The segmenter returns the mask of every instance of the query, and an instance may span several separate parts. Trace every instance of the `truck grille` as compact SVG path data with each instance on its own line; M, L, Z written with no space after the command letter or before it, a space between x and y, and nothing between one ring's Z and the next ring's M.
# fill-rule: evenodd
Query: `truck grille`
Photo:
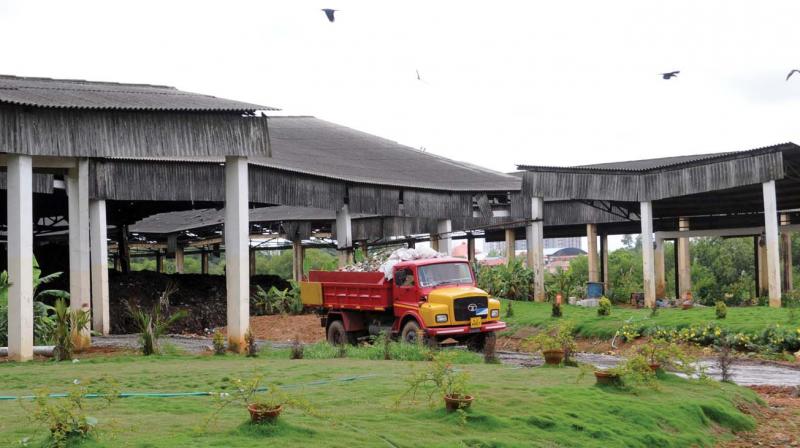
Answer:
M473 317L479 316L478 311L485 310L488 308L488 299L485 297L470 297L466 298L454 299L454 316L456 321L466 321ZM488 310L485 314L481 314L482 317L488 317Z

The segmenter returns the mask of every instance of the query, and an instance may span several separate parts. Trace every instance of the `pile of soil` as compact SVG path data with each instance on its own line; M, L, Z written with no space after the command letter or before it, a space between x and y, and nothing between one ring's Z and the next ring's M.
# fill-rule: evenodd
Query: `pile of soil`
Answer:
M767 406L742 406L741 410L753 416L757 421L757 427L754 431L738 433L734 439L728 442L720 444L720 448L740 448L757 446L781 448L786 447L800 447L800 394L797 387L757 386L751 386L766 402Z
M291 342L297 337L301 343L313 343L326 340L325 330L320 324L320 318L315 314L308 314L304 315L283 315L261 316L250 317L250 327L257 339L267 340L274 342Z
M125 274L109 271L109 293L111 324L111 333L116 334L128 334L138 332L128 312L127 306L142 307L149 310L157 303L169 284L174 283L178 289L169 299L169 312L173 313L179 310L184 310L189 314L186 318L177 322L169 329L169 333L194 334L207 334L215 328L226 325L226 281L224 276L196 274L166 274L149 271L141 271ZM259 275L251 277L251 291L257 285L267 290L273 286L282 289L291 288L289 282L279 277L270 275Z

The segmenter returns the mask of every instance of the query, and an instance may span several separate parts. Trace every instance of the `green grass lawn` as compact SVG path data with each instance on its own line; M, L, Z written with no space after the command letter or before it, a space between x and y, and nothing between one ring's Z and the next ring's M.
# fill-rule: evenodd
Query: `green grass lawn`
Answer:
M425 403L406 403L396 408L394 401L404 388L404 380L412 369L423 369L426 362L380 361L349 359L289 360L284 351L259 358L170 356L145 358L136 356L88 359L77 363L30 362L0 364L0 395L23 395L42 385L53 392L63 392L74 379L86 381L108 374L117 380L123 392L169 392L218 391L225 378L247 377L257 372L267 375L273 382L310 401L327 418L319 419L289 409L274 426L253 427L244 408L226 408L209 427L204 424L216 405L211 397L173 398L128 398L116 400L111 408L99 412L100 438L80 446L139 447L239 447L262 446L368 447L512 447L516 446L613 447L666 447L711 446L718 440L729 437L730 431L751 429L755 422L736 408L737 403L757 400L751 391L731 384L703 383L667 375L660 380L658 389L643 387L628 391L595 387L592 374L580 378L578 368L515 368L503 365L461 364L457 366L469 372L476 400L464 421L456 414L445 414L438 399L433 407ZM46 439L47 428L32 423L28 417L31 401L24 408L19 401L0 401L0 446L16 446L22 438L31 437L31 446L36 446ZM347 382L341 379L360 376Z
M610 338L629 321L647 328L659 326L666 328L682 328L701 325L710 322L734 332L753 333L764 329L773 324L800 327L800 310L796 310L793 314L789 308L750 307L729 307L726 319L716 319L714 307L701 308L697 307L688 310L676 309L660 309L655 317L650 318L650 310L614 307L610 316L597 316L597 308L592 308L564 305L562 320L570 320L575 323L577 334L584 337ZM514 317L503 318L513 330L526 326L544 327L559 320L551 317L551 304L513 301ZM503 300L503 317L509 301Z

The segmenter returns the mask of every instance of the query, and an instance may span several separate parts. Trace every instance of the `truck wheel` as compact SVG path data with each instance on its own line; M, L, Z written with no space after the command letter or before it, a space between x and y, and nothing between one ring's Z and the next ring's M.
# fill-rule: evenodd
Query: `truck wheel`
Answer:
M411 344L417 344L419 335L422 333L422 343L431 348L438 348L438 342L436 338L428 336L421 331L419 326L416 321L412 320L406 323L401 332L400 341Z
M485 348L489 339L493 339L495 342L497 337L495 332L490 332L488 333L476 335L470 338L467 342L468 349L472 351L478 352L482 352Z
M418 344L418 336L420 332L420 328L418 324L414 320L410 320L410 321L406 323L401 332L401 342L412 344Z
M333 345L352 344L355 342L355 338L349 333L345 329L343 322L340 320L335 320L330 322L328 326L327 335L327 339L329 343Z

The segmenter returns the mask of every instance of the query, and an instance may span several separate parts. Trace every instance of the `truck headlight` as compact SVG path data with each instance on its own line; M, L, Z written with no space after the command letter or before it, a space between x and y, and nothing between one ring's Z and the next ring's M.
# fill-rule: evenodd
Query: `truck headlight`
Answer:
M491 318L495 318L499 317L499 311L498 309L494 309L490 311Z
M444 323L448 321L448 315L446 314L437 314L435 317L436 322L439 323Z

